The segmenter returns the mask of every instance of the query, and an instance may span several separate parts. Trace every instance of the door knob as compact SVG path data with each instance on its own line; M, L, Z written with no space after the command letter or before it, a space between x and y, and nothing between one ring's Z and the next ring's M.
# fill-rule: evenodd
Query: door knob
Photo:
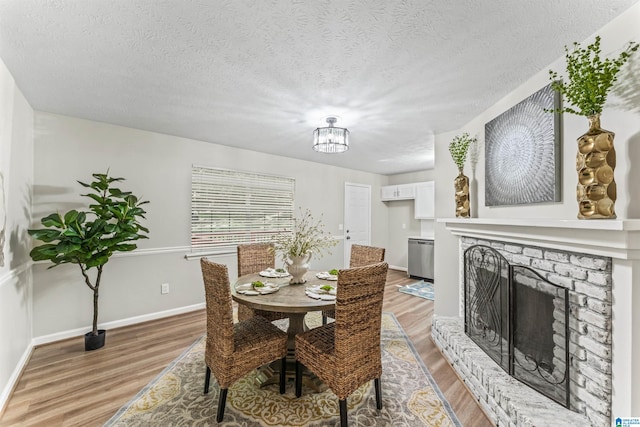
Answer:
M350 236L346 236L346 240L350 240Z

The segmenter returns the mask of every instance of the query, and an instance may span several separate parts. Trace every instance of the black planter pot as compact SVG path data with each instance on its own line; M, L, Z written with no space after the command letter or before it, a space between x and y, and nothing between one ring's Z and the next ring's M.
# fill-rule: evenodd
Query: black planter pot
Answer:
M98 349L103 347L105 343L106 330L98 329L98 335L92 335L92 332L87 333L84 335L85 339L85 351L90 351Z

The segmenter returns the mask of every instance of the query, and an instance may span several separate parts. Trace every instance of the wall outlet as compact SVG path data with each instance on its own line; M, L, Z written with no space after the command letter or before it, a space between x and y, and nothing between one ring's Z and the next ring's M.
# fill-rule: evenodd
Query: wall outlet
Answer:
M162 284L161 285L161 294L168 294L169 292L169 285L168 283L164 283Z

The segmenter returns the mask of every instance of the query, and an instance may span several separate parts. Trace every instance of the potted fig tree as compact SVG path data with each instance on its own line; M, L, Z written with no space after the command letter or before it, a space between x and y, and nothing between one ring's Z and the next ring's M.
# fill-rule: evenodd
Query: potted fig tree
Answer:
M98 330L98 308L99 290L104 267L114 253L131 251L137 248L135 240L147 238L148 229L141 225L140 221L146 212L140 206L149 202L141 200L130 192L121 190L113 185L125 179L112 177L107 174L93 174L94 181L88 184L80 181L77 182L90 191L82 196L92 199L93 203L89 205L89 212L70 210L63 215L58 212L51 213L40 221L45 228L28 230L29 235L45 243L34 247L29 254L34 261L49 261L54 264L50 268L63 264L75 264L79 266L85 284L93 293L93 314L92 331L85 334L85 351L94 350L104 346L106 330Z

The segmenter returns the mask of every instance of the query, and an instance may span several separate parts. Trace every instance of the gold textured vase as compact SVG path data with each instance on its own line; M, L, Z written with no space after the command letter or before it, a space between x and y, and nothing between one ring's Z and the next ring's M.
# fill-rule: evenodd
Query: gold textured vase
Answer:
M614 133L600 128L600 114L588 117L590 126L589 131L577 139L578 151L576 159L576 168L578 175L578 181L576 193L579 208L578 219L616 219L615 202L617 196L616 185L614 178L614 171L616 163L616 156L614 146Z
M459 175L455 178L454 185L455 189L456 217L468 218L471 214L470 210L469 191L469 178L463 174L463 170L461 167L459 170Z

